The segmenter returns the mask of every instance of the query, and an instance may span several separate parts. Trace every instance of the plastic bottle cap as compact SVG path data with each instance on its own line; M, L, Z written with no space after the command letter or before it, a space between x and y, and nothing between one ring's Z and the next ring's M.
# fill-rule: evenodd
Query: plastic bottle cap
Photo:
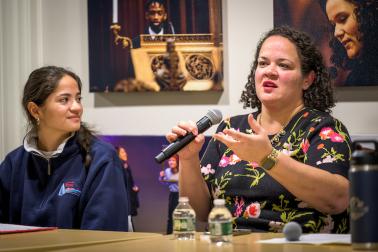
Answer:
M220 206L218 205L224 205L225 204L225 200L223 199L216 199L213 201L214 205Z
M179 197L179 202L189 202L189 201L188 197Z

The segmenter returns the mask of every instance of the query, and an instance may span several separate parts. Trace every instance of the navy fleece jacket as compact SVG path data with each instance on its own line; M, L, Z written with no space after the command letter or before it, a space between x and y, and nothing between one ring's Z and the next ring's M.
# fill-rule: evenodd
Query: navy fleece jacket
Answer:
M8 154L0 166L0 222L5 223L40 226L54 226L62 228L101 230L128 231L128 198L123 171L120 161L114 149L111 145L94 138L91 144L91 151L92 161L89 167L85 168L79 146L74 135L66 144L61 154L48 160L34 153L26 151L22 146ZM51 169L51 175L48 175L48 164Z

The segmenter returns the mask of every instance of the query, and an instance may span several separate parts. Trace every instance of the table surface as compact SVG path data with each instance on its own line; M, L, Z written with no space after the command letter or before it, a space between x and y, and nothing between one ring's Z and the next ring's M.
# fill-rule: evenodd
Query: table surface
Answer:
M175 240L172 235L165 235L153 233L92 231L84 230L69 230L59 229L57 230L26 233L0 235L0 251L86 251L145 251L164 252L177 251L181 252L204 251L245 252L249 251L258 252L270 252L274 251L295 252L323 252L327 251L338 252L352 251L352 245L336 245L338 244L326 245L292 244L264 244L258 243L258 241L273 238L283 237L283 234L265 233L253 233L244 235L234 236L232 244L221 246L217 246L208 242L201 233L196 233L196 240L184 241Z
M79 247L84 247L88 245L93 245L108 244L123 241L129 241L139 239L145 239L155 237L163 237L163 234L151 233L116 232L102 231L81 230L61 229L55 229L55 230L31 232L24 233L4 234L0 235L0 251L36 250L40 251L47 250L52 250L65 249Z

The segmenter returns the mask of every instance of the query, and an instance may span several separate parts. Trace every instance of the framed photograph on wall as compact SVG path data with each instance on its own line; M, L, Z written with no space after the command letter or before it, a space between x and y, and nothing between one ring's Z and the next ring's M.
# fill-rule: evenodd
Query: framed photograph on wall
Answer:
M124 92L147 91L157 92L164 91L194 91L223 90L223 70L222 11L221 0L98 0L88 0L89 65L90 87L90 92Z
M334 79L335 86L378 86L378 1L374 0L357 1L353 0L274 0L274 26L287 25L306 32L312 37L321 51L328 67L332 78Z

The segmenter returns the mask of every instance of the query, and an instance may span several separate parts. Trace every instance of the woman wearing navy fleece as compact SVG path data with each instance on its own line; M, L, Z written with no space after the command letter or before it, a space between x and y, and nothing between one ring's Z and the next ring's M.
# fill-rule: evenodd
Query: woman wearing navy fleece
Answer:
M24 144L8 154L0 166L0 222L5 223L39 226L54 226L62 228L127 231L128 227L128 197L121 163L113 147L97 139L81 120L83 109L81 102L81 80L77 75L66 69L53 66L38 68L31 73L25 86L22 103L27 116L30 128L24 139Z

